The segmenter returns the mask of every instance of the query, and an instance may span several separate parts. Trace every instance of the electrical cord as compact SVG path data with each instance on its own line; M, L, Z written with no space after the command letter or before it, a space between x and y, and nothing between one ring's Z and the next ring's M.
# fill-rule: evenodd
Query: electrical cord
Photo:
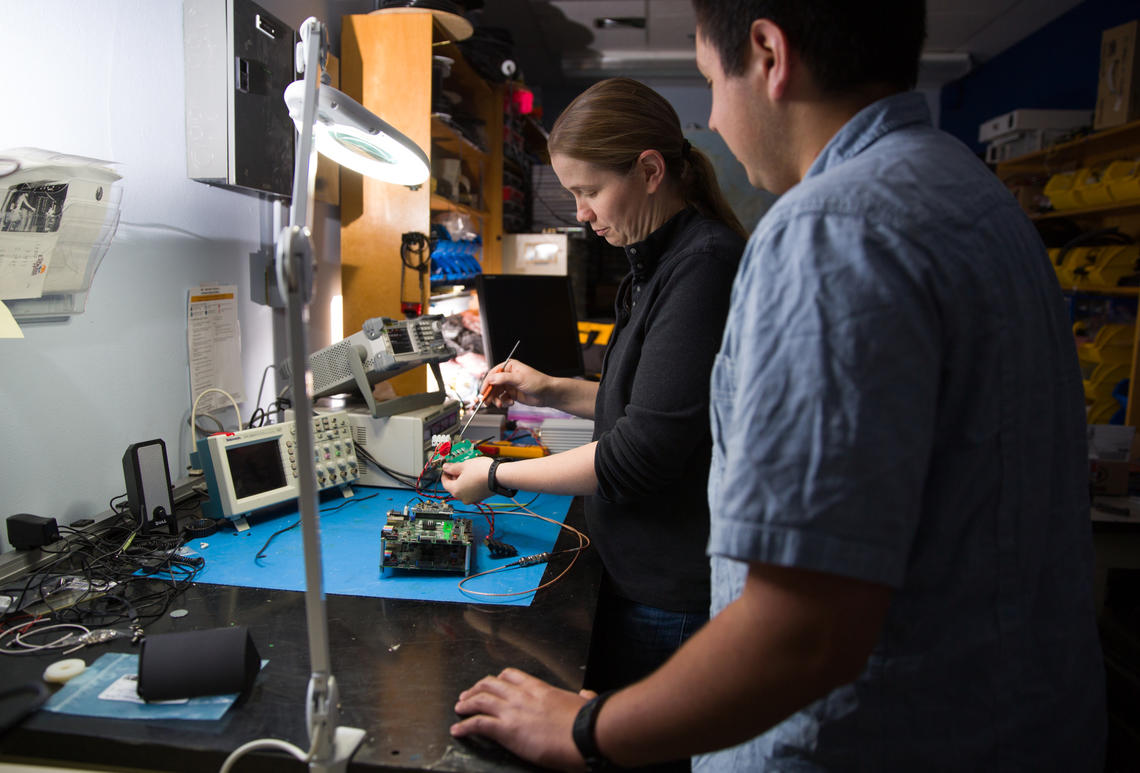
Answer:
M260 410L261 398L262 393L268 373L274 366L270 363L263 371L260 381L256 399L254 403L255 407L255 411ZM252 426L252 416L250 422L248 426Z
M278 536L288 532L300 525L301 521L298 520L293 523L271 534L262 547L254 557L255 562L265 557L265 552L268 548L271 542ZM379 494L372 494L364 497L356 497L345 500L336 504L320 510L320 514L324 514L336 511L349 505L375 498Z
M218 393L223 395L230 400L234 410L239 430L242 426L242 421L239 407L233 396L224 390L212 387L203 390L193 402L191 414L191 425L197 430L196 418L197 410L199 403L204 396L209 393ZM192 442L196 445L198 437L195 435Z
M413 476L405 474L387 467L374 458L365 447L354 442L355 451L358 456L395 480L413 489L417 479Z
M1078 246L1092 244L1098 246L1117 244L1131 244L1134 240L1126 234L1120 232L1118 228L1110 227L1084 232L1066 242L1060 249L1055 260L1056 265L1062 265L1067 254Z
M423 278L430 273L433 242L428 236L420 232L407 232L402 235L399 253L402 262L400 284L400 297L401 309L407 316L418 316L426 312L428 305L427 289ZM410 305L404 298L405 275L407 270L415 272L420 298L418 306ZM408 313L414 310L414 314Z
M48 615L57 622L80 625L92 629L126 622L133 627L162 616L175 598L188 587L205 562L201 557L187 558L180 555L181 537L161 534L143 534L130 515L120 513L84 530L68 529L65 549L51 552L51 559L18 582L1 589L0 594L11 597L10 612L2 618L4 625L24 617Z
M224 761L219 773L229 773L239 759L250 752L261 749L275 749L285 751L301 762L307 764L311 761L315 750L315 745L307 752L292 744L278 739L265 738L253 740L238 747Z
M576 562L582 551L590 546L590 539L585 533L565 523L535 513L525 506L512 499L518 509L502 511L506 513L520 515L546 521L574 534L578 537L578 546L552 552L547 552L521 557L509 563L465 577L459 581L457 587L461 592L475 596L490 597L511 597L525 595L539 591L561 580L570 570ZM474 590L464 587L466 583L479 577L497 573L516 567L522 567L547 562L556 555L572 554L572 558L565 568L551 579L527 590L502 593L494 593Z

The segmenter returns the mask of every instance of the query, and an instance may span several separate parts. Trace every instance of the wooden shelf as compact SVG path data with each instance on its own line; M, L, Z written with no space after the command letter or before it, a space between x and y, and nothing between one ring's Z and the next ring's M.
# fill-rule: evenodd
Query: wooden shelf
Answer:
M466 60L458 46L450 43L438 43L433 46L432 55L445 56L454 60L451 69L451 78L465 98L479 102L496 96L496 90L481 77L475 71ZM501 111L502 105L498 104L497 109Z
M460 212L474 217L483 218L489 217L491 213L488 211L478 209L452 201L438 194L432 193L430 201L430 206L432 211L443 211L447 210Z
M999 163L995 170L998 177L1012 185L1021 178L1037 178L1037 184L1042 185L1054 174L1140 156L1140 120L1131 123L1087 135L1081 138ZM1115 228L1121 233L1140 241L1140 199L1082 208L1047 212L1029 215L1036 222L1070 218L1079 220L1083 229ZM1140 427L1140 324L1133 341L1129 394L1124 424ZM1122 298L1140 298L1140 287L1110 287L1076 286L1063 288L1066 294L1091 294Z
M1012 175L1032 171L1043 171L1050 174L1071 169L1134 156L1140 141L1140 120L1094 133L1080 138L1002 162L997 165L998 176L1004 179Z
M1140 209L1140 199L1133 200L1089 207L1066 210L1057 210L1031 215L1031 220L1042 220L1062 218L1066 217L1101 216L1122 213L1132 210Z
M1078 285L1070 287L1062 287L1062 291L1067 294L1086 294L1101 295L1121 297L1140 297L1140 287L1134 286L1108 286Z
M488 154L440 117L433 115L431 119L431 135L433 144L448 152L453 154L472 164L481 164Z
M431 185L419 186L416 190L367 180L357 175L341 175L341 264L345 331L359 330L364 320L377 316L401 317L403 263L399 251L405 232L430 233L432 212L455 211L471 216L482 239L482 265L493 273L501 267L503 87L483 81L463 58L460 49L452 43L440 44L441 31L429 10L409 9L403 13L346 15L341 18L341 88L427 150L435 162L441 155L460 158L460 172L483 209L458 204L431 192ZM447 56L454 61L444 87L459 94L462 112L481 123L486 136L486 150L476 147L445 121L432 117L433 55ZM398 395L422 392L427 384L426 368L418 368L392 379ZM418 277L420 285L403 288L411 296L430 289L429 276Z

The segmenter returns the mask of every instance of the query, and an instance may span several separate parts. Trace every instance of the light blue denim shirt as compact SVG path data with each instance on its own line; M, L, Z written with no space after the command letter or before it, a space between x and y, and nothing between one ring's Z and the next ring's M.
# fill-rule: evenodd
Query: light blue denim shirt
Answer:
M1071 330L1057 281L1035 230L994 175L963 145L932 127L923 96L907 92L862 109L826 146L801 183L786 193L757 225L737 276L722 348L712 374L713 463L709 483L714 615L740 594L749 561L805 568L887 585L895 590L880 639L857 682L838 688L749 743L696 759L695 771L853 771L1100 770L1105 725L1102 662L1095 628L1083 397Z

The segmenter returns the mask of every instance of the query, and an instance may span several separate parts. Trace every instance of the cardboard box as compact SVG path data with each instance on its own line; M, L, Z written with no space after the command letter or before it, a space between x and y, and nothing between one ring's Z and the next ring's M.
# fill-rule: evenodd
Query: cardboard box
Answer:
M1140 19L1103 31L1098 87L1098 96L1093 129L1099 130L1124 124L1140 118L1140 58L1136 51Z
M1128 494L1129 486L1129 473L1131 465L1128 461L1111 461L1090 459L1090 493L1115 496L1123 496Z
M1089 125L1092 118L1089 110L1062 110L1018 109L985 121L979 125L979 142L990 142L1004 135L1035 129L1053 129L1068 130Z

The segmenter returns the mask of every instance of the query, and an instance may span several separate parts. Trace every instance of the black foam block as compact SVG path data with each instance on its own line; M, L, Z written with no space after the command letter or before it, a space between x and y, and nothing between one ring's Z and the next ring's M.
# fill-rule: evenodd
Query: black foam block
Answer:
M171 700L201 696L240 693L249 688L259 672L261 663L259 655L246 626L152 635L144 639L140 650L137 690L139 696L148 701Z

